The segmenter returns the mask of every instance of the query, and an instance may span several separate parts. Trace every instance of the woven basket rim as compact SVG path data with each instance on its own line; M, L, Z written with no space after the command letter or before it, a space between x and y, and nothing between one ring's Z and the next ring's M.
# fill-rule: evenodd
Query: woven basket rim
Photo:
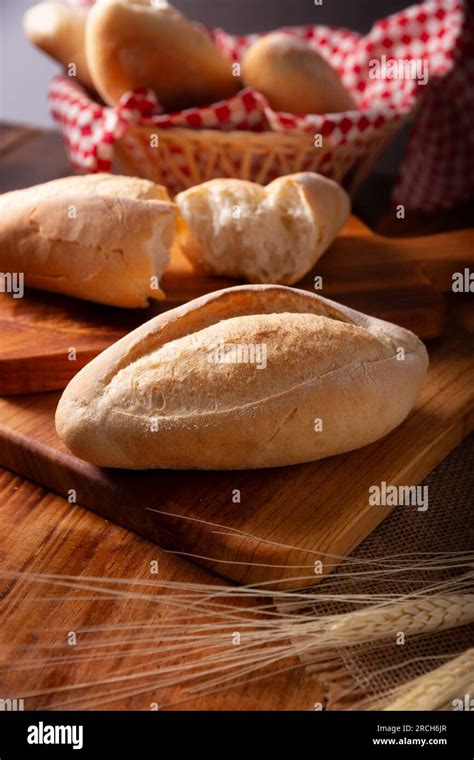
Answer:
M154 133L171 134L178 137L187 138L210 138L225 141L229 139L239 139L254 140L258 142L267 142L268 140L277 142L283 139L295 142L308 141L314 141L314 135L307 133L301 133L278 132L271 130L254 131L252 130L227 130L207 128L177 127L171 126L161 127L151 124L143 123L141 124L130 124L128 128L135 129L142 129Z
M306 143L314 145L314 137L319 132L309 133L279 132L271 130L258 131L246 130L223 130L207 128L173 127L175 126L161 127L150 124L144 123L140 124L130 124L122 137L126 136L128 131L143 130L149 133L168 135L185 140L206 140L211 139L217 142L242 141L266 145L270 143L277 143L299 144ZM398 130L407 120L407 116L388 123L374 131L359 135L353 140L348 140L347 144L362 140L370 142L393 130ZM332 146L329 141L326 149L337 149L344 146Z

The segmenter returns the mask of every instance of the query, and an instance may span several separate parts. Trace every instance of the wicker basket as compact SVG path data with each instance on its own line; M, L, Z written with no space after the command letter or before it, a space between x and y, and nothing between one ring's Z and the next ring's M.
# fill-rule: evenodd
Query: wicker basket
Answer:
M221 131L207 129L159 128L151 126L129 127L115 145L115 167L123 173L144 177L167 186L171 193L175 193L196 184L218 177L236 177L265 184L279 176L300 171L319 171L344 185L350 194L354 193L403 121L402 119L334 148L315 147L313 135L275 132Z
M348 89L354 95L359 108L342 113L314 114L291 114L275 112L262 94L245 87L227 100L163 115L153 92L142 87L124 94L118 104L111 108L94 101L90 93L73 84L68 77L57 77L49 92L51 110L63 133L72 161L77 168L88 171L108 171L112 166L123 173L145 177L166 186L172 194L212 178L235 177L265 184L279 176L300 171L317 171L339 182L353 195L395 133L410 116L415 106L417 89L414 82L408 87L395 79L377 80L369 77L370 60L386 53L386 35L381 38L378 25L365 37L349 30L312 25L283 29L319 51L339 72ZM230 60L240 62L257 35L231 35L220 29L208 29L216 44ZM391 41L396 45L401 31L394 17ZM315 140L315 135L323 135L322 148Z

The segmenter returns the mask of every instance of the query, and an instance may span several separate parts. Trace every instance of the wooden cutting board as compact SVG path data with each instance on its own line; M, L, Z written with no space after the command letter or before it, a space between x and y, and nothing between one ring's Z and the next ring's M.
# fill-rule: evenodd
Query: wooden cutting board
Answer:
M166 302L156 302L147 310L122 310L37 291L28 291L23 299L16 299L8 294L0 294L0 395L62 389L76 372L98 353L123 335L161 311L214 290L238 284L234 281L195 274L185 258L174 252L171 264L164 277L163 286L167 296ZM411 329L423 338L433 338L442 332L444 301L440 292L450 290L452 273L474 265L473 232L467 230L425 237L396 239L377 236L356 217L352 217L311 274L299 283L299 287L314 291L314 276L321 275L323 283L322 295L374 316L392 321Z
M100 469L77 459L66 450L55 434L53 419L58 393L0 398L0 464L11 470L67 498L73 489L78 503L168 549L185 552L218 573L243 583L268 582L284 578L293 587L316 583L322 576L314 574L314 560L323 559L320 552L342 555L349 553L388 515L392 507L368 506L369 487L384 482L395 485L417 485L474 427L474 339L471 334L448 334L430 345L430 372L415 410L400 427L383 440L354 452L303 465L256 471L229 472L151 471L138 472ZM429 516L429 511L418 511L421 532ZM325 561L324 570L330 572L338 558ZM399 509L417 509L412 505Z

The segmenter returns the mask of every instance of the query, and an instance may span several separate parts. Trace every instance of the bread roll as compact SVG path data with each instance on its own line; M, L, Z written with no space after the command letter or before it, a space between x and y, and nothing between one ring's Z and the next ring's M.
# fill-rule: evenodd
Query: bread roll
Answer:
M183 252L197 268L216 275L243 278L253 283L274 283L291 284L297 282L311 269L327 248L348 217L350 210L350 201L345 191L335 182L315 173L306 172L278 178L265 187L248 181L235 179L215 179L189 189L177 195L176 199L180 212L177 241Z
M357 109L355 101L343 85L337 72L314 50L305 42L287 33L276 32L264 36L255 42L248 50L242 61L242 78L245 85L253 88L265 95L273 110L298 114L319 114L340 112Z
M239 80L232 75L232 65L217 48L207 34L196 27L177 11L170 7L156 7L113 0L100 0L89 13L86 34L87 59L96 88L106 102L113 105L117 103L124 92L133 88L148 87L154 90L162 106L168 111L207 104L233 95L239 89Z
M281 466L315 460L370 444L400 424L415 404L428 364L426 349L414 334L397 326L374 319L310 293L281 286L239 286L212 293L150 320L103 352L75 376L62 395L55 415L58 435L76 456L98 465L133 469L154 468L241 469Z
M71 63L75 63L77 79L89 88L93 89L93 85L86 59L85 48L85 32L87 13L85 9L70 7L57 3L44 2L34 6L25 13L23 21L24 31L32 43L63 65L67 70Z
M163 297L157 283L168 261L175 223L175 206L170 201L164 188L146 180L102 174L68 177L29 188L0 195L0 271L23 272L27 286L65 294L101 303L125 307L146 307L149 299Z

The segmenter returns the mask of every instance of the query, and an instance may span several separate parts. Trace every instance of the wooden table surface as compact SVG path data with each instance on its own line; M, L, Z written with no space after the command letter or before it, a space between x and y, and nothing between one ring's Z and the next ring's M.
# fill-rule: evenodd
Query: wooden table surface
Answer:
M162 553L158 547L78 506L74 506L9 472L0 469L0 570L15 572L150 579L150 562L159 559L160 580L193 583L227 583L182 557ZM9 671L12 645L31 645L40 639L42 630L51 626L67 632L71 627L104 621L120 623L136 619L153 623L157 618L157 607L153 602L96 600L71 602L66 599L52 603L37 600L45 595L45 588L28 580L0 579L0 663L5 667L0 673L0 697L18 697L32 690L58 684L71 684L105 677L119 667L125 669L129 663L125 654L118 652L116 658L102 662L94 660L81 665L51 667L41 675L28 671ZM296 666L296 670L290 670L206 697L187 699L177 686L142 695L102 704L101 709L150 709L150 703L157 700L160 706L173 705L170 709L241 710L311 710L321 695L314 678L306 674L298 661L287 661L278 664L277 671ZM0 192L16 189L70 173L60 135L27 128L0 125Z
M216 583L216 576L181 557L162 552L157 546L141 538L6 471L0 471L0 568L4 571L96 577L101 576L150 579L150 562L160 560L160 580L196 583ZM113 674L117 668L127 667L127 654L119 651L110 659L50 666L40 674L27 669L15 671L8 668L13 645L33 645L41 639L42 632L53 628L64 633L77 626L107 621L117 624L137 619L148 622L158 621L157 608L154 601L86 598L79 602L57 597L52 601L45 600L45 589L30 579L0 578L1 617L0 660L4 667L0 674L0 696L20 697L26 692L45 687L79 683ZM278 662L277 672L260 681L250 680L244 684L209 696L184 700L183 691L177 685L160 690L159 697L152 692L99 705L104 709L148 709L154 700L167 709L251 709L311 710L322 697L317 682L301 668L297 661ZM0 124L0 192L23 187L70 173L59 134ZM161 611L159 624L167 622L166 612Z

